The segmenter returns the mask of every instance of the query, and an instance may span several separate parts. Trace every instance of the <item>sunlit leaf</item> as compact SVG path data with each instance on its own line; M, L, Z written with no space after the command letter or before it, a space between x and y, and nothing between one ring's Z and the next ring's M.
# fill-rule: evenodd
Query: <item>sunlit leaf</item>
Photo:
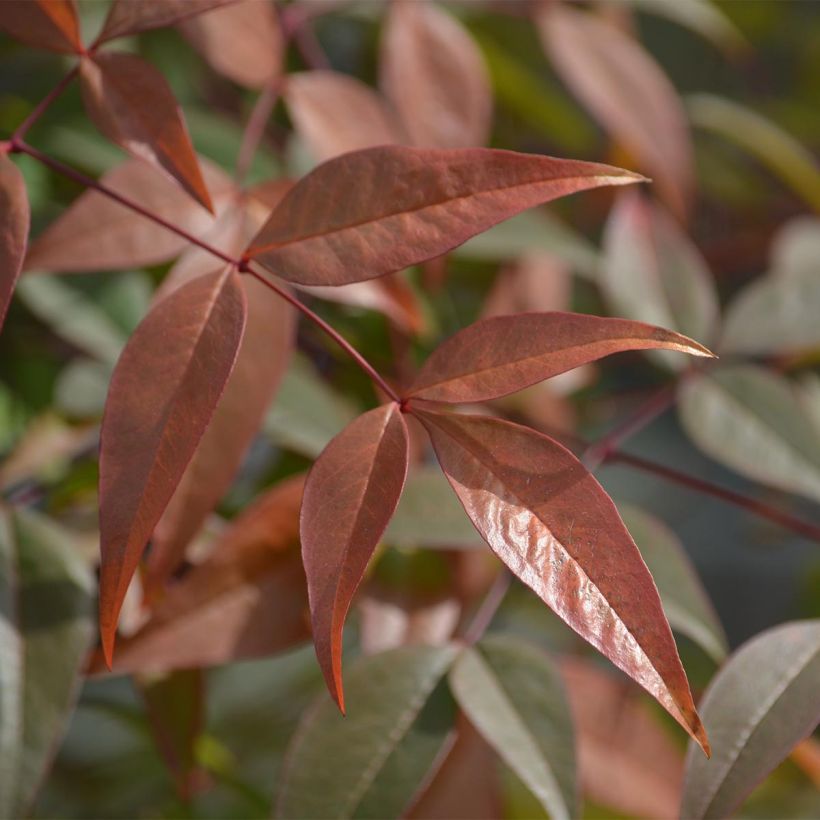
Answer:
M354 152L328 161L302 179L284 198L248 249L248 255L286 280L309 285L337 285L374 278L440 255L485 229L530 207L570 193L606 185L630 184L642 179L632 173L607 166L489 149L443 150L385 146Z
M101 52L81 61L80 76L84 103L90 118L103 134L133 155L150 163L163 170L209 211L213 211L211 198L201 173L179 105L162 74L149 63L134 55L110 52Z
M27 44L58 52L73 53L81 53L82 47L76 8L74 0L4 0L0 5L0 29L4 29L11 36Z
M347 671L347 697L351 712L342 717L331 698L324 693L317 704L306 712L289 751L275 815L290 820L323 818L398 817L409 806L421 782L439 756L453 727L455 708L442 682L457 650L449 647L407 647L357 660Z
M631 196L619 196L608 221L604 242L604 254L599 270L599 281L614 314L668 328L708 343L713 339L718 320L718 302L712 276L699 251L664 210L640 196ZM682 356L655 354L666 365L677 368L689 364Z
M570 452L549 438L524 427L488 417L444 414L415 410L428 431L445 474L477 529L504 563L566 623L648 691L708 750L708 745L655 585L612 501L589 472Z
M410 3L391 4L382 40L380 81L386 95L401 116L405 128L414 144L427 147L462 148L483 145L488 140L492 115L492 96L487 69L480 51L468 33L452 16L438 9L434 3Z
M303 557L307 576L316 651L328 688L343 712L344 706L342 679L342 632L348 609L370 559L394 511L403 487L407 471L409 443L406 425L397 404L391 403L363 414L332 440L311 469L306 484L300 524Z
M91 640L92 576L65 532L50 521L31 512L0 508L0 695L0 817L26 817L36 791L61 738L78 690L80 669Z
M652 175L669 206L679 215L685 215L694 185L692 150L685 114L675 88L652 58L639 43L599 17L572 9L566 4L552 3L538 12L537 21L547 53L561 77L600 123L640 161L641 168Z
M343 153L373 146L405 142L403 134L394 116L380 97L369 86L353 77L335 72L315 70L290 74L287 79L285 95L289 113L297 131L306 142L311 152L319 162Z
M262 88L276 78L280 71L284 50L284 45L273 3L262 0L245 0L238 2L222 3L220 8L201 15L189 17L181 23L180 28L185 36L203 56L213 69L239 84L251 88Z
M117 270L152 265L169 261L189 245L185 239L96 191L88 189L34 241L27 255L25 265L27 270L40 270L63 273ZM162 174L138 160L128 160L108 173L100 180L112 190L133 199L160 217L197 236L203 234L213 223L214 218ZM219 210L225 207L232 188L229 178L212 163L202 162L203 173Z
M743 645L729 660L709 686L701 704L703 718L713 743L714 757L708 764L690 750L687 758L680 816L688 818L721 818L732 814L756 785L774 769L800 741L812 732L820 721L820 620L789 623L766 631Z
M717 663L721 663L728 652L727 639L711 603L682 545L676 535L659 519L636 507L628 506L620 509L624 522L637 545L658 588L664 610L672 628L692 639Z
M554 820L577 816L573 727L570 719L568 702L558 673L541 650L520 640L501 635L487 637L474 649L465 649L459 656L450 672L449 680L458 704L473 724L501 757L537 797L544 808Z
M820 437L790 383L782 377L764 368L748 365L720 368L708 375L689 380L681 386L678 407L681 421L690 438L706 453L749 478L816 499L820 499Z
M711 356L710 352L696 342L671 331L638 322L555 311L546 313L527 313L484 319L464 328L437 348L426 361L407 394L411 398L449 402L477 402L499 397L611 354L628 350L645 349L675 350L698 356Z
M0 330L2 328L5 317L24 259L29 228L29 208L24 178L17 168L5 155L0 155Z
M246 310L244 294L236 272L226 272L200 277L159 303L134 332L118 362L112 377L101 433L100 476L101 575L100 586L100 620L103 644L110 663L118 614L132 576L156 524L172 496L209 423L235 363L244 328Z

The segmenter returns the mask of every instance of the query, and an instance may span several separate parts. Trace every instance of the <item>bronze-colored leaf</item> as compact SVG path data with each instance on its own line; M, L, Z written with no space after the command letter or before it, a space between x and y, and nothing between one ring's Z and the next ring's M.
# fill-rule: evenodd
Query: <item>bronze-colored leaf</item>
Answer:
M448 148L463 148L485 144L488 140L492 117L492 93L488 70L480 51L470 35L456 19L430 2L400 2L391 4L382 43L380 80L386 95L400 115L413 143L420 146Z
M503 562L569 626L651 693L707 751L709 746L654 583L613 502L591 474L568 450L549 438L525 427L488 417L446 414L415 410L432 439L440 463L472 522Z
M23 263L28 236L30 215L25 182L20 172L7 156L0 155L0 331Z
M407 474L409 443L407 428L397 404L391 403L365 413L349 425L331 441L316 461L307 478L300 525L304 565L307 577L316 653L329 690L340 709L344 712L342 677L342 635L345 617L371 557L397 505Z
M111 662L118 614L132 576L156 524L170 500L211 419L235 362L244 329L246 308L244 295L237 273L228 271L201 277L160 302L143 320L125 347L112 376L101 431L100 478L101 575L100 580L100 625L106 659Z
M604 165L482 148L451 150L383 146L350 153L326 162L302 179L283 199L254 240L246 254L283 278L304 285L339 285L374 278L440 255L493 225L535 205L582 190L603 186L630 184L643 179L634 173Z
M499 397L611 354L635 349L662 349L682 351L696 356L713 356L706 348L682 335L640 322L563 312L547 312L495 317L479 321L461 330L435 350L424 364L407 396L428 400L450 402L475 402Z
M102 52L81 61L80 76L83 99L88 115L104 135L130 153L159 167L172 177L195 199L213 213L213 207L180 108L169 86L160 72L141 58L131 54Z
M9 35L26 44L62 53L79 53L83 51L76 8L74 0L3 0L0 4L0 29L7 31Z

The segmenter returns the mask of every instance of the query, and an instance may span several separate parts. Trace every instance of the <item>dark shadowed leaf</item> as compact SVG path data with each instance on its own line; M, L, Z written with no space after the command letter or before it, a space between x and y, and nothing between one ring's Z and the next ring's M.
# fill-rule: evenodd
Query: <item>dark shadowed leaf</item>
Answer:
M4 29L8 34L24 43L58 52L77 53L82 51L77 14L74 0L4 0L0 5L0 29Z
M163 263L177 255L189 244L185 239L96 191L89 189L77 198L67 210L44 231L30 247L25 264L26 270L39 270L63 273L117 270ZM159 216L195 235L202 235L213 223L213 217L163 174L138 160L128 160L105 175L101 182L116 192L133 199ZM219 211L226 208L233 186L228 177L212 163L203 162L203 171Z
M237 273L227 271L198 278L158 304L139 325L122 354L113 373L102 426L100 461L100 521L101 537L100 624L105 652L110 663L118 614L132 576L156 524L170 500L211 419L236 360L244 328L246 309L244 294Z
M115 0L105 21L103 29L97 40L98 44L118 37L131 35L144 31L171 25L187 18L235 1L237 0L137 0Z
M615 810L624 815L656 820L676 817L683 771L683 755L636 688L627 680L587 660L563 658L561 672L571 705L576 734L579 775L584 796L595 803Z
M443 402L477 402L499 397L611 354L634 349L664 349L684 352L697 356L712 356L707 349L687 338L671 331L638 322L555 311L546 313L528 313L496 317L479 321L460 331L437 348L425 363L408 392L408 397Z
M181 24L180 28L186 37L203 56L213 69L239 84L251 88L261 88L272 81L280 72L284 48L283 41L273 3L265 0L246 0L242 2L232 2L206 14L190 17Z
M631 196L619 196L608 221L604 243L604 256L599 269L599 282L614 313L628 318L659 325L703 341L706 345L712 342L718 321L718 303L712 276L704 260L697 249L669 215L658 205L639 195ZM662 353L653 356L667 365L678 368L688 364L684 357Z
M707 763L688 751L680 816L688 818L719 818L732 814L758 783L770 773L820 722L820 620L789 623L766 631L743 645L729 660L709 686L701 704L703 718L713 742L714 758Z
M666 615L673 629L687 636L696 643L718 664L724 660L728 650L727 639L712 605L683 546L675 534L660 520L638 507L620 507L624 522L635 541L657 586Z
M88 569L64 531L46 519L31 512L0 508L0 687L0 817L26 817L33 798L61 738L78 689L80 669L91 640L92 577Z
M444 414L415 410L431 437L441 466L477 529L504 563L565 621L568 625L646 689L708 750L708 745L655 585L612 501L595 479L569 451L549 438L524 427L488 417Z
M537 19L547 53L564 81L601 124L640 161L642 168L654 177L665 200L678 215L685 215L693 188L693 168L691 142L684 111L674 87L659 67L639 43L602 19L591 14L570 9L567 5L555 3L544 6Z
M23 262L28 236L30 215L25 183L21 173L7 156L0 155L0 330L2 328L5 317Z
M392 403L365 413L332 440L311 469L306 483L300 526L303 556L308 585L316 651L328 688L343 712L345 708L342 681L342 632L347 611L372 555L397 505L407 473L409 442L406 425L397 404Z
M231 661L273 654L307 640L310 636L306 584L298 547L298 519L302 494L303 476L298 476L280 483L260 497L241 514L217 541L208 558L188 572L182 580L169 587L144 626L135 634L119 641L113 665L114 673L163 671L221 664ZM94 661L93 672L104 671L104 659L98 656Z
M343 153L373 146L405 142L403 134L396 120L381 98L369 86L357 79L337 72L317 70L290 74L287 79L285 97L290 115L296 129L305 141L314 157L320 162Z
M640 181L640 176L608 166L490 149L443 150L385 146L354 152L328 161L301 180L284 198L248 249L249 255L286 280L309 285L339 285L372 278L436 257L495 224L537 204L581 190Z
M149 63L134 55L119 53L102 52L81 61L80 76L84 103L89 117L104 135L130 153L159 167L173 178L196 200L213 212L211 199L197 161L179 105L162 74Z
M459 656L450 672L449 680L456 700L471 722L502 758L527 786L554 820L577 816L573 727L569 713L569 707L560 677L543 651L523 641L506 636L490 636L474 648L465 649Z
M419 786L444 749L454 723L455 709L443 681L457 650L449 647L407 647L357 660L348 670L347 689L350 714L344 718L326 693L306 714L289 750L279 796L276 815L289 820L364 817L398 817L407 808Z
M761 367L747 365L715 369L712 373L687 381L681 386L678 405L680 419L688 435L704 452L742 474L757 481L820 500L820 440L815 426L792 384L780 375Z
M382 41L380 81L386 95L400 116L413 143L422 146L448 148L462 148L482 145L487 142L491 125L493 100L488 71L480 51L468 32L454 18L431 3L403 3L391 4Z
M658 3L653 0L629 0L638 10L664 17L688 29L730 53L735 53L748 45L743 36L730 17L725 14L718 6L709 0L691 0L685 3Z

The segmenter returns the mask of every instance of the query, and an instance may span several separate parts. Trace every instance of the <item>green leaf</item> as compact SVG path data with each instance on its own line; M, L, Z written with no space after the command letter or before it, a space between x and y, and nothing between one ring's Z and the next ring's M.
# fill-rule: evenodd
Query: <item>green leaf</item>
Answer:
M661 520L638 508L619 504L619 510L649 569L658 588L665 613L672 628L692 639L718 664L726 657L728 647L724 631L683 546L673 532Z
M347 717L341 716L328 694L323 694L312 709L308 710L290 748L276 815L293 820L300 818L377 818L398 817L406 809L442 751L454 724L455 707L443 681L457 651L454 647L415 647L406 647L357 660L346 672Z
M0 817L20 817L26 812L61 737L76 694L80 670L92 634L90 573L62 530L41 516L18 510L0 509Z
M485 543L473 526L440 469L432 465L415 469L409 476L397 509L381 541L393 546L405 548L420 547L431 548L483 548Z
M680 419L688 435L704 452L745 476L766 484L820 500L820 436L791 384L785 379L760 367L748 365L720 368L711 373L686 381L681 388L678 405Z
M55 387L54 401L58 410L73 418L98 418L102 415L112 371L112 365L86 358L80 358L71 362L60 372Z
M709 686L700 707L712 744L713 756L709 761L689 745L680 816L693 819L725 817L733 812L760 781L769 774L820 721L820 620L789 623L764 632L745 644L735 653Z
M737 103L710 94L696 94L686 98L686 106L693 125L721 136L755 157L814 209L820 211L820 168L811 153L793 137L767 118Z
M472 723L506 763L529 788L554 820L576 816L577 797L575 775L574 741L570 710L559 675L542 651L523 641L500 635L484 639L476 649L467 648L459 656L450 673L450 684L459 705Z
M683 2L659 2L655 0L629 0L637 9L666 18L688 29L713 43L720 48L735 51L748 45L741 32L727 16L710 0L687 0Z

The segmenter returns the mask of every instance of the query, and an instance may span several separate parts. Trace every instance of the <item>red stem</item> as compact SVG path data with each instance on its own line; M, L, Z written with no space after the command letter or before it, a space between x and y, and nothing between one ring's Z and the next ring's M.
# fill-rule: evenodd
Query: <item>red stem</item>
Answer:
M67 73L60 81L40 102L19 125L12 135L10 142L14 143L21 141L30 129L48 109L62 94L68 86L75 78L79 71L79 66L75 66L72 70Z
M512 575L504 566L486 594L473 619L464 633L463 640L466 645L473 645L484 636L511 585Z
M276 104L281 90L282 82L281 78L277 78L262 91L256 100L244 132L237 160L235 176L237 184L241 184L247 175L258 147L264 134L266 124Z

